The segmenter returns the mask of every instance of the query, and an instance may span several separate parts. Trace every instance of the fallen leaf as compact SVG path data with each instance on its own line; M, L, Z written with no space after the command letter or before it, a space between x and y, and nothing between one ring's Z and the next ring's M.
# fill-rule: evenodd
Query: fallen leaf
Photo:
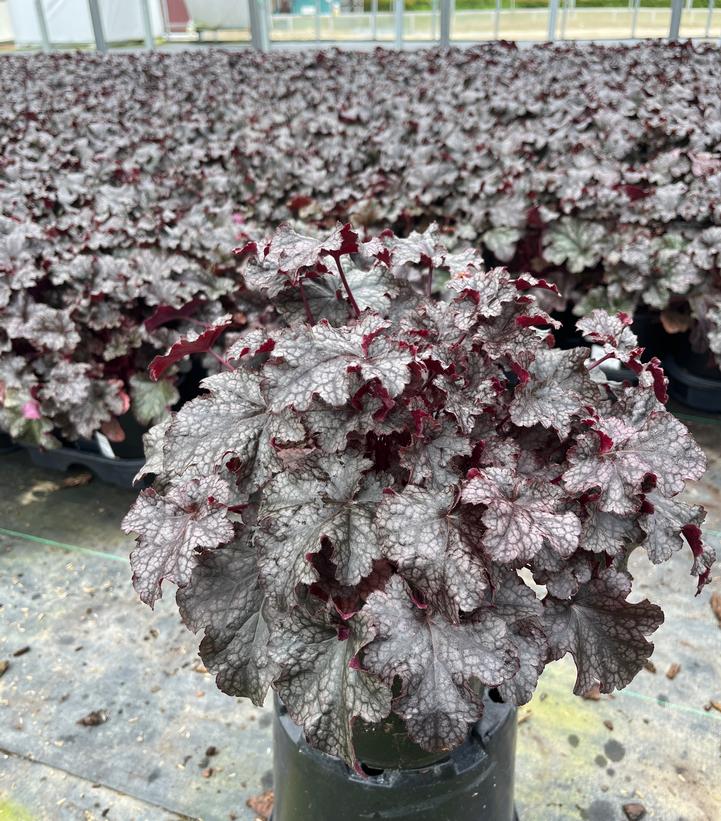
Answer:
M269 821L272 812L274 795L272 788L257 796L254 796L246 800L246 805L257 814L258 818L262 821Z
M623 804L623 811L629 821L638 821L646 815L646 811L645 806L637 802Z
M61 485L64 488L84 486L90 483L93 479L93 474L89 472L81 472L66 477L62 480Z
M529 710L525 712L518 718L517 724L520 725L524 723L530 719L532 714L530 710Z
M714 709L721 713L721 701L710 700L707 705L703 706L706 711L711 711L709 710Z
M613 731L614 727L613 722L609 720L604 720L603 723L606 728L610 731Z
M25 646L12 653L13 657L19 657L30 651L30 646Z
M656 668L654 664L649 660L647 660L644 664L644 669L651 673L655 674L656 672Z
M42 500L44 496L61 489L61 485L55 481L45 480L41 480L34 483L30 488L20 495L18 502L20 506L27 506Z
M666 673L666 677L671 680L675 679L681 669L681 665L675 662L671 664Z
M600 686L596 683L588 692L584 693L582 697L587 700L597 701L601 699Z
M721 626L721 593L715 591L711 596L710 600L710 604L711 608L719 623L720 628Z
M210 778L212 776L214 772L213 768L205 768L207 769L203 769L201 773L202 777L206 778Z
M219 750L214 746L210 746L205 750L205 755L208 757L212 757L218 754Z
M690 313L667 309L662 310L660 316L661 322L665 331L670 334L677 333L681 333L689 330L692 323L692 318Z
M5 660L0 660L0 678L7 671L10 665L9 661Z
M90 727L93 726L97 726L104 723L108 720L108 714L103 710L97 710L91 712L77 721L77 724Z

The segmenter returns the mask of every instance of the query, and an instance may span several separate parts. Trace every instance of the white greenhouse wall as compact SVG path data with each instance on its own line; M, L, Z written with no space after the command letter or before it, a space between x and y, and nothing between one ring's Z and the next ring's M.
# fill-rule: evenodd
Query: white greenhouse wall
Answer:
M208 29L237 28L247 28L249 24L248 0L185 0L189 15L197 28Z
M62 44L82 44L94 42L94 38L89 9L87 0L42 0L50 42ZM99 0L99 4L104 34L107 42L121 42L131 40L143 40L145 35L140 0L125 0L121 3L116 0ZM41 42L40 28L35 11L35 0L7 0L15 43L20 46L37 45ZM148 0L153 36L160 36L164 30L159 0Z

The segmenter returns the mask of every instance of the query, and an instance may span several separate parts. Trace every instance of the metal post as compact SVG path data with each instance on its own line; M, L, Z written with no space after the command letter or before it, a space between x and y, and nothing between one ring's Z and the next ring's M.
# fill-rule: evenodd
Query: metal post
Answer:
M402 48L403 42L403 27L404 5L404 0L395 0L395 44L397 48Z
M683 0L671 0L671 17L668 41L677 41L679 38L679 34L681 19L683 8Z
M635 39L636 35L637 21L640 3L640 0L633 0L633 11L632 18L631 35L631 39Z
M147 49L152 50L154 49L155 45L153 34L149 7L148 4L148 0L139 0L141 8L141 15L142 13L145 41L145 45Z
M500 18L501 0L496 0L495 4L494 23L494 39L498 40L499 36L500 24Z
M252 47L260 51L264 52L268 50L268 37L266 23L265 5L263 0L248 0L249 18Z
M451 2L451 0L440 0L440 45L443 47L449 47L450 43Z
M568 10L569 0L563 0L563 4L561 18L561 30L560 39L565 41L566 33L566 27Z
M35 9L41 37L42 48L43 52L48 53L51 51L50 41L48 32L47 23L42 3L42 0L35 0Z
M374 42L377 38L377 22L378 4L378 0L371 0L371 38Z
M315 0L315 37L316 45L318 45L320 41L320 24L321 4L320 0Z
M438 0L432 0L431 9L431 38L432 42L435 42L437 38L437 33L436 29L437 25L438 3Z
M548 36L548 41L554 42L556 38L556 28L559 4L559 0L549 0Z
M706 21L705 32L705 38L709 38L713 12L714 12L714 0L708 0L708 12Z
M88 0L89 8L96 46L96 50L104 53L107 52L107 44L104 36L99 8L98 4L98 0Z

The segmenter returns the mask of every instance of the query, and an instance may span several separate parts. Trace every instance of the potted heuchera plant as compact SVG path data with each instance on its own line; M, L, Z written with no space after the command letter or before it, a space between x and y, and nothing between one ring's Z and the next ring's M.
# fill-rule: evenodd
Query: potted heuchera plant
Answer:
M657 604L628 601L632 581L626 560L638 548L657 564L688 543L699 590L708 579L714 553L701 542L704 511L676 499L686 480L701 477L706 460L682 423L664 409L665 383L657 363L643 364L626 316L593 312L582 330L606 351L593 362L587 349L555 350L551 318L538 308L532 290L553 287L526 274L513 279L503 267L484 271L477 252L447 253L433 230L401 240L389 233L362 243L347 224L320 241L281 227L265 245L242 248L247 287L264 293L287 324L247 331L226 353L227 371L205 379L205 393L148 434L146 468L157 477L153 487L142 491L123 524L139 538L131 558L134 584L142 600L153 607L165 579L176 584L179 610L190 629L204 632L199 654L223 691L263 704L270 686L277 692L275 821L334 818L345 795L343 818L365 818L394 803L398 819L512 817L513 706L529 701L545 664L570 652L577 666L576 694L627 686L653 651L647 638L664 620ZM637 386L604 384L599 363L614 356L637 371ZM320 752L298 756L306 742ZM436 296L435 279L448 282Z

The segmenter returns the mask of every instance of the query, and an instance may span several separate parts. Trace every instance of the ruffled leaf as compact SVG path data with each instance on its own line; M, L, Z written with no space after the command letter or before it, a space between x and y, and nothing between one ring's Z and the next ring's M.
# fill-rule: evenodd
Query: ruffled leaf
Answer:
M188 335L175 342L164 355L155 357L150 364L149 371L152 379L157 381L164 372L172 365L193 353L204 353L210 350L222 334L232 323L232 318L229 314L217 320L214 325L199 333L191 331Z
M252 544L249 530L244 528L239 538L224 547L202 556L194 568L188 585L178 590L176 597L183 622L194 632L204 629L204 636L200 646L200 656L206 668L216 676L216 685L224 692L233 696L248 697L255 705L262 706L270 684L280 668L270 660L268 653L270 607L260 583L256 551Z
M179 476L189 472L205 475L232 456L236 459L234 471L245 493L253 493L284 467L278 458L278 450L284 444L302 442L306 435L303 425L290 411L274 414L269 412L261 383L261 377L256 373L240 369L206 378L201 385L210 392L184 405L176 415L167 433L164 451L166 469L171 473Z
M482 605L484 600L483 591L488 586L485 562L479 548L481 532L477 514L470 508L455 509L456 494L454 490L426 489L408 485L401 494L391 493L386 496L377 511L377 524L384 556L397 564L398 572L421 593L432 606L445 613L451 621L458 621L458 608L469 612Z
M290 614L277 619L273 626L269 648L270 659L282 669L274 686L293 720L302 727L309 742L322 752L342 758L351 766L356 765L352 726L356 717L374 724L387 716L391 708L391 691L389 686L363 670L357 662L358 653L376 636L375 628L365 613L356 614L346 625L335 625L327 619L314 620L295 608Z
M348 454L341 457L326 457L297 471L280 474L265 489L255 541L260 551L260 565L264 582L270 594L281 603L292 602L297 584L314 582L315 572L308 560L311 554L319 553L324 539L330 543L337 578L341 584L352 585L371 572L373 560L380 557L381 549L373 524L374 515L381 498L381 485L372 477L365 478L364 473L373 465L370 461Z
M400 680L400 693L394 701L394 711L405 720L410 737L426 750L450 749L465 741L470 724L480 719L484 708L478 685L497 686L510 679L519 668L518 657L503 620L487 610L475 614L473 619L457 624L447 621L443 615L416 606L405 583L397 576L393 576L383 592L374 592L368 598L364 611L377 627L378 637L365 649L364 666L392 687L396 677Z
M366 314L356 325L335 329L324 321L311 328L302 328L288 332L275 343L273 365L266 370L271 409L292 407L300 411L308 409L315 395L334 407L345 404L350 397L351 372L357 369L365 380L378 379L392 397L401 392L410 379L411 374L408 366L414 358L408 348L401 348L383 334L389 323L373 314Z
M230 496L230 488L220 477L210 477L191 481L173 488L163 497L151 488L142 492L123 520L122 527L126 533L137 533L137 545L130 558L133 571L133 584L142 601L151 606L162 596L161 583L166 579L181 587L188 583L200 549L212 549L231 540L234 534L234 526L228 518L227 502Z
M584 585L571 601L561 601L551 598L544 601L546 621L549 627L549 642L553 659L557 659L570 652L578 668L574 694L585 695L597 684L603 694L625 687L634 678L653 651L653 645L644 638L663 624L663 615L660 608L646 600L636 603L626 601L631 588L628 576L609 569L603 576Z
M555 485L532 482L524 477L515 475L511 469L490 467L483 471L473 470L463 490L462 500L472 505L482 505L486 507L481 519L486 529L482 538L483 548L494 561L506 563L517 562L521 564L530 561L545 543L562 557L567 558L577 549L581 525L575 514L563 511L564 494Z

